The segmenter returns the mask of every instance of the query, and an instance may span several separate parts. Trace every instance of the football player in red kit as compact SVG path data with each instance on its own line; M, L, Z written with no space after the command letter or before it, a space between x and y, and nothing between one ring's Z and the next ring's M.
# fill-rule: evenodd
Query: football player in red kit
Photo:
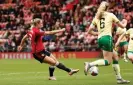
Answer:
M46 63L52 66L49 67L49 69L50 75L49 80L56 80L56 79L53 75L55 65L56 67L65 71L68 72L69 75L73 75L73 74L78 72L80 70L78 69L71 69L67 67L63 64L59 62L56 58L56 57L53 56L52 53L49 52L45 50L45 46L43 44L42 40L42 36L48 35L50 34L54 34L65 31L65 28L59 30L47 31L40 31L40 27L41 29L43 25L42 22L42 20L38 18L34 19L33 18L32 23L31 30L23 37L21 42L20 45L19 47L18 45L18 51L21 51L24 45L25 40L28 38L31 40L32 52L34 58L42 63Z

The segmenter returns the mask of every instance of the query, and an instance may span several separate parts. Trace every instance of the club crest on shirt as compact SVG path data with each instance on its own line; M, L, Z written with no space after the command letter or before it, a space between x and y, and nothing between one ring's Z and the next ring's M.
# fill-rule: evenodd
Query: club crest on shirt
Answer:
M41 54L41 56L46 56L43 54Z

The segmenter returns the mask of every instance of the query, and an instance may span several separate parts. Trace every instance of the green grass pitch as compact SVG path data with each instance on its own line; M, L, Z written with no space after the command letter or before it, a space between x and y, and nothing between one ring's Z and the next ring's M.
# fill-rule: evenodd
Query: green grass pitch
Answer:
M60 61L69 67L74 68L78 68L80 69L79 73L76 74L72 76L70 76L65 72L56 68L55 71L55 75L57 79L56 81L52 81L48 80L48 65L44 64L41 64L37 61L33 59L34 60L19 60L11 59L13 60L7 59L8 60L4 59L0 60L0 85L117 85L114 72L111 65L109 66L103 67L99 67L99 75L95 77L91 76L92 75L85 76L83 71L84 69L84 64L82 64L86 61L90 61L95 60L97 59L59 59ZM129 63L131 62L126 63L122 60L119 61L121 68L121 73L124 79L130 80L131 82L131 83L127 85L133 85L133 64Z

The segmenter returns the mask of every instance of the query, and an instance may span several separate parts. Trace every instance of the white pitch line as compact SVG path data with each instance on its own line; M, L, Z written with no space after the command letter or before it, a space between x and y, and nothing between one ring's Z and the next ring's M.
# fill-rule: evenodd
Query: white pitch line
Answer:
M17 75L30 74L47 74L49 72L13 72L11 73L0 73L0 76L5 75L9 75L7 76L13 75ZM111 73L105 73L101 75L111 75L115 73L113 72ZM132 72L123 72L120 74L133 74ZM77 74L76 76L78 76ZM99 73L100 75L100 72Z
M28 74L38 74L45 73L49 73L47 72L12 72L10 73L0 73L0 75L15 75Z
M43 80L48 79L48 76L41 76L39 75L40 76L35 75L37 76L32 77L34 76L26 76L25 79L43 79L41 78L45 79ZM13 79L17 80L22 78L20 77L13 78L11 77L3 77L5 78L0 78L0 80L13 80L11 79L15 80ZM74 75L74 77L79 78L83 78L86 76L84 74L76 74L78 75ZM108 73L104 74L100 75L100 76L104 76L115 75L114 73ZM70 75L66 75L60 76L59 75L55 77L60 78L66 78ZM131 76L132 74L133 76L133 73L132 72L128 73L123 72L122 74L126 74ZM38 75L40 73L40 74L44 72L39 72L38 71ZM88 75L88 76L85 77L88 77L92 75ZM20 83L18 82L16 82L16 83ZM19 75L22 73L18 74ZM31 73L33 73L32 71ZM45 71L44 73L46 73ZM29 72L28 71L28 73L29 73ZM15 83L15 82L14 82L14 83Z
M0 76L3 75L15 75L28 74L44 74L49 72L47 71L48 72L45 71L43 72L14 72L4 73L0 72ZM132 71L133 69L120 69L126 71ZM124 73L125 73L125 72L124 71ZM130 72L128 72L128 73L129 73ZM123 74L123 73L122 72L122 74Z

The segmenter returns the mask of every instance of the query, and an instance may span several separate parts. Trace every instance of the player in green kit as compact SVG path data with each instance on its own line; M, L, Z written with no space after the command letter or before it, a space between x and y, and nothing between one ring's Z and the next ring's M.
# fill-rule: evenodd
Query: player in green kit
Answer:
M125 37L129 37L130 38L128 46L128 50L127 54L130 61L133 63L133 28L130 28L127 32L123 33L119 38L115 46L117 47L122 39Z
M107 66L111 64L111 63L113 59L113 67L116 74L117 83L119 84L123 84L130 83L130 81L125 80L121 77L120 72L120 68L118 63L118 59L116 55L115 51L113 51L113 47L112 32L112 24L115 23L120 27L122 28L126 28L125 27L127 23L122 24L118 19L113 13L107 12L107 11L109 7L109 3L108 3L104 1L100 4L100 5L97 11L96 15L93 20L88 30L88 33L94 35L98 35L98 44L99 46L102 50L104 59L100 59L92 62L85 62L84 65L85 63L84 72L86 76L88 73L88 71L91 67L96 66ZM97 27L98 32L93 31L93 29L96 29Z
M122 38L119 44L118 48L123 50L124 52L124 56L123 54L124 58L124 61L127 62L128 62L127 57L127 53L128 45L127 38L125 37L123 37L123 40ZM122 29L123 28L118 27L116 32L116 36L120 37L125 31L126 33L126 28ZM120 57L122 54L123 53L120 53ZM119 52L118 51L118 53L119 53Z

